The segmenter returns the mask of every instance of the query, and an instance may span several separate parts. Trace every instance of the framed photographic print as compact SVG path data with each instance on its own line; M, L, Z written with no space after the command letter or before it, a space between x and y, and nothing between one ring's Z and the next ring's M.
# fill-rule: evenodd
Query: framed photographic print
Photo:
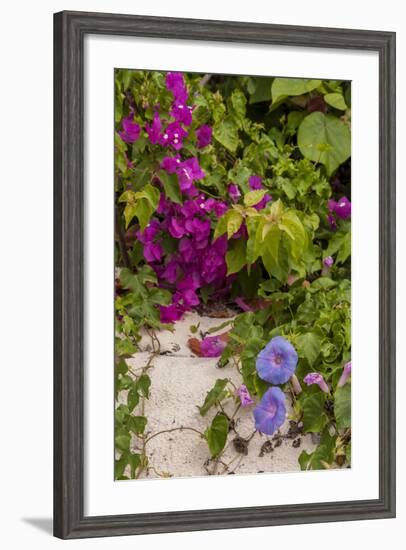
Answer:
M395 506L395 33L73 12L55 14L55 231L54 534L61 538L73 538L394 517Z

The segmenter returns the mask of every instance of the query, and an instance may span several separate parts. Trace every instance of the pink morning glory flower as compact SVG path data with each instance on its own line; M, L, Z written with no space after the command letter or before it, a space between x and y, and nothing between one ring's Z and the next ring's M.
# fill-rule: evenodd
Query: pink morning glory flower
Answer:
M123 130L119 131L118 133L123 140L127 143L132 143L138 140L141 131L141 127L134 121L132 112L127 117L122 120L122 126Z
M326 393L329 393L330 390L322 375L321 374L316 372L314 372L307 374L304 378L304 382L309 386L314 384L318 385L321 390Z
M241 405L244 408L255 403L252 399L249 392L247 388L243 383L236 391L237 394L240 399Z
M328 256L323 259L323 265L328 268L331 268L334 262L333 258L330 256Z
M260 378L273 384L283 384L289 380L296 369L298 358L297 352L291 343L281 336L276 336L261 350L256 359L256 369Z
M296 375L294 373L291 378L291 382L293 389L294 393L297 395L301 393L302 392L302 388L298 379Z
M197 145L199 149L203 148L210 144L212 140L212 129L210 126L206 125L201 125L196 131L197 141Z
M352 361L348 362L344 365L343 371L337 384L337 387L342 387L347 381L351 375L352 363L350 362Z
M257 430L267 435L271 435L279 428L283 425L286 417L285 395L279 387L271 387L266 391L261 400L254 410L255 426Z
M323 259L322 277L323 276L325 276L329 274L331 268L334 263L334 261L332 257L330 256L328 256Z

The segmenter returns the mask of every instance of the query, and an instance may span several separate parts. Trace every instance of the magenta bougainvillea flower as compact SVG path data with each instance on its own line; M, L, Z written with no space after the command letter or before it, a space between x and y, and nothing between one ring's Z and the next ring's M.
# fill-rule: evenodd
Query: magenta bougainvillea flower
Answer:
M179 267L177 262L174 258L166 264L165 268L162 273L161 276L162 279L170 283L175 283L178 277L179 273Z
M148 135L149 139L152 144L156 144L160 142L161 137L162 123L158 112L156 110L154 113L153 120L151 124L146 123L145 128Z
M175 302L170 305L166 306L160 306L160 319L162 323L173 323L178 320L181 319L185 311L185 309Z
M233 202L238 202L239 198L241 197L241 193L238 186L236 184L232 183L231 182L228 186L228 192Z
M251 190L259 190L263 189L262 178L259 176L254 175L249 177L248 183ZM272 196L267 193L264 196L254 207L257 210L261 210L272 200Z
M139 231L138 230L136 234L138 239L144 246L144 258L150 263L154 262L158 262L162 259L163 253L163 248L159 242L154 242L157 236L160 231L160 223L156 220L152 220L144 230L143 232Z
M186 126L190 126L193 120L192 113L193 107L189 106L182 102L175 100L173 104L171 109L170 114L178 123L182 123Z
M188 134L186 130L176 121L170 123L163 132L160 138L160 144L164 146L172 146L176 150L180 150L183 146L183 140Z
M178 168L178 166L181 162L180 156L179 154L173 157L164 157L162 161L161 162L161 168L163 168L167 173L171 174L176 172Z
M217 217L221 217L228 209L228 208L227 204L222 201L217 200L213 198L208 198L201 206L202 209L208 212L214 212Z
M210 126L206 125L202 125L196 130L197 142L197 147L200 149L205 147L211 143L212 139L212 129Z
M291 343L281 336L278 336L273 338L259 353L256 360L256 370L261 379L274 384L282 384L288 381L296 369L298 358L297 352Z
M127 117L123 119L121 123L123 130L119 131L118 133L123 141L127 143L132 143L139 139L141 129L140 125L135 122L133 118L133 114L131 113Z
M262 178L259 176L254 175L249 177L248 183L251 190L259 190L263 188L262 182Z
M328 394L330 390L322 375L317 372L313 372L308 374L304 377L304 382L309 386L315 384L317 384L322 391Z
M180 188L183 192L190 196L194 196L197 194L197 190L193 183L194 181L202 179L205 177L205 173L200 167L197 157L193 157L179 163L177 171Z
M186 103L188 96L188 94L184 79L183 74L179 72L168 72L166 76L166 80L165 81L167 89L172 92L175 99L182 104Z
M202 259L202 276L205 283L208 284L221 281L226 277L227 267L225 261L225 256L227 249L227 238L225 234L216 240L206 251Z
M336 230L337 228L337 223L335 218L334 215L330 214L328 214L327 217L327 222L332 230Z
M205 177L205 172L202 170L196 157L192 157L184 161L179 160L181 156L177 155L174 157L164 157L161 163L161 167L169 174L176 173L178 177L179 184L181 191L187 195L192 197L196 196L198 192L194 184L194 181L202 179Z
M342 387L347 381L351 375L352 363L350 362L352 361L348 362L344 365L343 371L337 384L338 387Z
M283 425L286 417L285 395L279 387L271 387L266 391L261 400L254 410L255 426L257 430L267 435L271 435L279 428Z
M328 207L329 211L335 213L339 218L344 220L348 219L351 215L351 202L345 197L343 197L337 201L330 199L328 202Z
M172 303L166 306L160 306L161 321L169 324L181 318L183 314L199 303L199 289L210 284L214 298L230 288L233 277L227 277L227 268L225 259L228 243L226 234L212 242L212 226L214 219L221 217L229 208L228 202L204 195L196 186L196 182L206 177L196 156L186 158L179 153L183 147L183 141L188 135L186 128L192 123L194 106L187 104L188 92L182 73L171 72L166 75L165 85L174 97L169 114L172 120L161 119L158 106L156 104L152 122L145 125L150 142L175 150L176 154L164 156L159 166L169 174L176 174L179 186L184 199L182 204L178 204L166 197L159 175L155 178L154 184L161 186L160 198L156 213L161 219L153 218L144 232L137 234L144 247L144 257L154 270L160 283L166 288L172 284ZM196 132L196 143L199 148L207 146L212 140L212 128L207 125L201 125ZM167 252L162 240L165 234L173 240L171 252ZM238 232L238 237L247 238L246 226ZM207 340L209 353L217 340Z
M145 259L149 262L161 261L163 254L163 249L160 243L147 242L144 246L144 250L143 251Z
M240 399L241 405L244 408L255 403L251 397L251 396L247 388L243 383L236 391L237 394Z
M203 357L220 357L223 351L227 344L217 336L207 336L200 342L200 352Z

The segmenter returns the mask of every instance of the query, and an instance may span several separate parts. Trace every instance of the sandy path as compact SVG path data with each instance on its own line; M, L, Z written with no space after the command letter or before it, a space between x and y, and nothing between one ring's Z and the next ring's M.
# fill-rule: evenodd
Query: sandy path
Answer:
M157 356L153 361L153 368L148 371L152 381L150 399L145 402L145 415L148 419L147 432L151 433L183 426L192 427L203 432L210 423L216 411L211 409L203 418L196 407L202 404L207 393L212 387L217 378L230 378L237 386L241 384L241 377L235 367L229 366L219 369L216 358L200 358L193 355L187 345L187 340L193 335L190 330L191 326L200 323L199 330L203 330L220 325L225 320L200 317L195 313L190 313L175 324L175 332L163 331L159 334L161 345L161 351L169 351L170 354ZM299 470L297 459L303 449L310 451L315 449L310 436L299 436L292 439L282 438L278 447L270 436L255 434L247 448L248 454L237 453L233 440L238 436L231 431L227 447L221 459L227 465L233 460L227 471L221 463L217 467L217 473L232 472L237 474L266 472L294 471ZM207 467L212 471L213 463L207 465L209 454L206 442L197 433L185 430L162 434L156 437L148 443L148 453L151 465L159 472L166 472L173 476L179 477L207 475ZM242 438L247 438L254 432L253 407L248 407L238 412L235 429ZM134 368L143 367L150 356L150 340L146 336L141 343L141 347L146 350L133 356L128 362ZM269 452L261 453L261 448L267 440L272 441L272 448ZM225 406L225 410L230 416L235 408L235 403L231 400ZM280 430L283 437L289 430L288 418ZM148 477L156 477L157 473L150 469ZM136 437L133 442L133 450L138 450Z

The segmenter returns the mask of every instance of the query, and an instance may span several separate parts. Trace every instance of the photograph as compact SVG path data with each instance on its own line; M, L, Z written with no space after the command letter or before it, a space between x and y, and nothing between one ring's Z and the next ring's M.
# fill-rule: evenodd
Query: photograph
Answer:
M114 480L125 480L271 473L351 468L351 81L145 70L118 67L114 71L114 180L114 245L115 383L114 408L115 419Z

